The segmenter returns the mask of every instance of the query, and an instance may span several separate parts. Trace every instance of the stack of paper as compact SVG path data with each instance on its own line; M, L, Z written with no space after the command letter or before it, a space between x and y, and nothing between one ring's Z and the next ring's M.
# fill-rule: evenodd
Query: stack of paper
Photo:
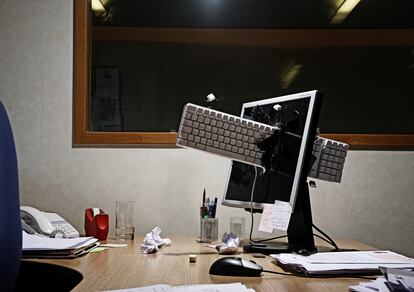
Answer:
M173 292L212 292L210 291L219 292L254 292L254 289L248 288L240 283L232 283L230 284L216 284L198 285L180 286L158 285L149 286L137 288L124 289L120 290L110 290L113 292Z
M389 251L359 251L357 252L335 252L317 253L310 256L304 256L293 254L282 254L270 255L275 259L277 264L285 270L306 275L353 274L372 274L379 273L379 266L385 266L393 268L414 268L414 259Z
M359 292L374 292L376 291L387 292L389 291L386 285L386 280L383 278L377 278L377 279L370 282L362 282L357 285L351 286L349 288L350 291Z
M66 238L51 238L35 235L28 234L23 231L23 235L22 258L71 258L76 257L82 255L86 253L91 249L95 247L99 244L98 240L92 237Z
M370 282L362 282L357 285L351 286L349 288L350 291L362 292L385 291L383 292L394 291L414 291L414 272L411 270L390 268L384 267L379 268L384 275L384 276Z

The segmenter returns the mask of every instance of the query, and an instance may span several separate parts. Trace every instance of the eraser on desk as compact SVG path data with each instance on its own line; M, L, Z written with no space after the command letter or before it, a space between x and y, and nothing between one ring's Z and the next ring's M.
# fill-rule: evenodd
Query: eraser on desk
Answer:
M192 263L196 263L197 257L196 255L192 254L190 254L189 257L189 262Z

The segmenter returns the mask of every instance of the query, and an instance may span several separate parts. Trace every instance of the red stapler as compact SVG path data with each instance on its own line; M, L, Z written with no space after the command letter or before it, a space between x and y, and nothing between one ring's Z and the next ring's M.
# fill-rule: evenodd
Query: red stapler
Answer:
M98 239L103 241L107 239L107 237L109 226L109 218L108 214L105 214L104 211L98 208L86 208L85 211L85 226L84 224L86 236L92 236Z

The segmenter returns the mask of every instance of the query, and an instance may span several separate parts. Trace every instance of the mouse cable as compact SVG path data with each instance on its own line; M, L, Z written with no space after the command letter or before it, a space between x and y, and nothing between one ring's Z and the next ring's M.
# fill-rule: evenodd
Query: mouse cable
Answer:
M305 275L289 273L278 272L269 270L263 270L262 272L266 273L270 273L280 275L290 276L308 278L358 278L370 280L374 280L378 278L374 276L372 276L352 275L324 275L320 276L314 275Z

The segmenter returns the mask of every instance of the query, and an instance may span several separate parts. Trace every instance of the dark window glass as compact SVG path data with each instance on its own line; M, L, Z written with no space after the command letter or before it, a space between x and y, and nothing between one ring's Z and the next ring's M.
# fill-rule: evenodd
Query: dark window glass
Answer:
M414 96L412 84L414 69L414 52L411 46L396 47L390 46L291 48L220 44L204 44L197 41L184 43L168 38L154 42L123 40L121 35L118 40L95 39L92 44L92 68L90 129L94 131L148 131L163 132L177 129L183 105L188 102L211 106L217 109L238 115L244 102L315 89L322 91L325 95L320 121L321 133L414 133ZM413 10L413 1L361 1L344 22L334 25L330 22L337 9L333 1L289 1L289 5L284 1L233 0L124 1L106 1L108 10L105 14L93 16L94 26L114 27L127 26L177 28L232 28L404 28L413 27L414 19L408 12ZM218 100L212 104L206 104L206 96L212 92Z

